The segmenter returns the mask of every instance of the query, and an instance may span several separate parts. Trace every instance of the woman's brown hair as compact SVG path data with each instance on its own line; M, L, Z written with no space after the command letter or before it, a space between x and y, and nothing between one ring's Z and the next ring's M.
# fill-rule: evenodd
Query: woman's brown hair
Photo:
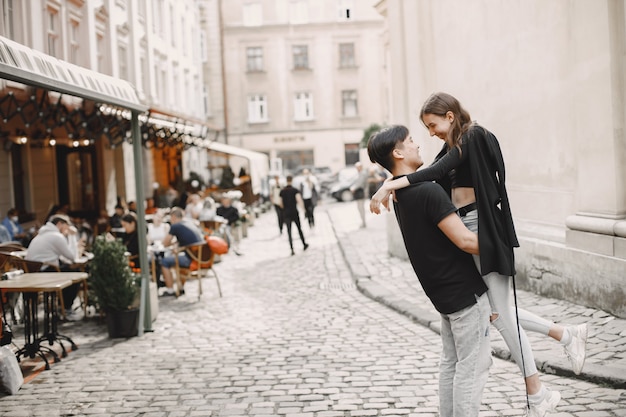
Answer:
M467 132L472 124L470 114L463 108L458 100L450 94L439 92L431 95L424 103L420 112L420 118L423 123L423 118L425 114L432 114L445 117L448 112L452 112L454 115L450 130L446 138L446 142L449 148L455 147L459 147L462 135Z

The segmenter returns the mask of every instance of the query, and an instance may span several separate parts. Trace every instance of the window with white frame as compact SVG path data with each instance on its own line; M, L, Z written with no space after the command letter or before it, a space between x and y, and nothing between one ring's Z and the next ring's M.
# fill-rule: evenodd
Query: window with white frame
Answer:
M176 48L176 41L177 35L175 19L175 11L174 6L170 4L169 8L170 20L170 37L171 45Z
M293 69L309 69L308 56L308 46L304 45L295 45L292 47L293 57Z
M313 98L311 93L307 92L299 92L295 93L294 108L294 121L308 121L314 119L313 106Z
M137 7L138 7L137 11L139 16L143 18L147 17L146 16L146 1L148 0L137 0Z
M71 20L69 27L69 62L74 64L78 64L79 54L79 22L75 20Z
M119 78L125 80L129 80L128 63L128 50L126 45L120 44L118 47L118 58Z
M96 33L96 66L97 64L96 70L99 72L104 73L105 71L104 65L105 43L104 33Z
M263 21L262 10L262 5L257 2L253 3L248 3L243 5L243 26L261 26Z
M289 20L291 24L305 24L309 22L308 0L291 0L289 4Z
M262 47L249 47L246 49L247 63L247 71L251 72L258 71L263 71L263 51Z
M202 96L204 111L204 115L207 116L211 116L211 111L209 91L208 87L204 84L202 87Z
M14 25L15 17L14 0L2 0L2 28L4 31L4 36L9 38L15 40L15 32Z
M208 61L208 57L207 50L208 48L207 43L207 39L206 34L204 30L200 30L200 42L201 62L203 63L207 63Z
M338 20L343 21L351 20L354 7L354 0L338 0Z
M345 117L354 117L358 116L357 95L357 90L342 90L342 115Z
M156 0L156 4L154 4L152 9L153 13L153 33L158 34L162 37L162 21L163 11L164 3L163 5L164 0Z
M354 47L354 43L339 43L339 64L340 68L350 68L356 66L355 59Z
M265 95L258 94L254 95L248 95L248 123L262 123L268 121L267 103L267 99Z
M56 55L62 52L59 49L59 38L60 34L59 21L59 12L56 8L49 7L47 10L47 54L59 58L61 58Z

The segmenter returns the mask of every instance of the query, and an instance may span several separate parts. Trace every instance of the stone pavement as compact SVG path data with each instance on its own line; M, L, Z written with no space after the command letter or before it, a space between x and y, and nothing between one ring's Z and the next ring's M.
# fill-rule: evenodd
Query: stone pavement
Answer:
M310 248L304 252L298 239L295 243L296 256L290 256L286 236L279 236L273 212L261 214L240 245L243 256L226 255L215 267L220 277L224 296L218 297L214 281L207 279L203 282L204 295L197 301L197 282L187 283L185 296L159 298L159 314L151 332L129 339L108 339L105 326L95 318L62 324L59 331L72 337L80 347L49 370L33 375L16 395L0 395L0 417L43 416L169 416L344 417L436 417L438 405L438 363L441 346L438 333L365 296L355 288L353 270L362 274L374 258L359 263L361 249L373 257L364 238L372 236L377 219L371 220L372 230L359 230L355 205L324 203L319 208L315 230L304 229ZM542 375L543 382L563 395L556 417L626 417L626 390L558 375ZM522 416L524 412L523 384L516 365L495 357L483 395L480 417ZM412 276L399 259L386 260L391 277ZM425 307L430 303L415 297L411 301Z
M438 331L439 316L423 292L409 261L389 256L387 249L386 227L397 227L393 213L375 214L367 213L367 229L360 228L355 203L341 205L335 205L329 212L338 240L360 291L369 297L378 301L422 324ZM545 318L564 325L588 323L590 327L587 348L587 358L581 375L574 374L560 344L549 337L527 331L533 350L538 369L545 373L565 376L609 385L618 388L626 388L626 320L615 317L606 312L560 300L544 297L525 291L517 290L518 306ZM497 357L510 359L509 351L498 332L494 331L492 335L492 346Z

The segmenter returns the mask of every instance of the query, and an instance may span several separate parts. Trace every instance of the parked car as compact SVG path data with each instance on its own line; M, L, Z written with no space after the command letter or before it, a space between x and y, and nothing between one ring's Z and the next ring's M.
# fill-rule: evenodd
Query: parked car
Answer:
M355 167L351 166L352 167L347 167L340 170L335 174L333 182L329 185L329 192L332 197L341 202L353 200L353 195L350 189L350 187L358 177L359 173Z

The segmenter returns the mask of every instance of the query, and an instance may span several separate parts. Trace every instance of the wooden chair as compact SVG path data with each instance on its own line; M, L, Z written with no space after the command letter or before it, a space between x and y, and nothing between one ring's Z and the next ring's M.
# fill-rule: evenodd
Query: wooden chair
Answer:
M178 256L175 256L175 265L177 286L176 291L176 296L180 296L180 290L183 286L186 280L194 279L198 280L198 301L202 294L202 287L201 282L202 278L208 278L211 271L216 281L219 294L222 297L221 287L217 273L213 268L215 255L206 243L185 246L179 249L178 253L184 252L189 256L192 261L189 268L184 268L179 265Z

